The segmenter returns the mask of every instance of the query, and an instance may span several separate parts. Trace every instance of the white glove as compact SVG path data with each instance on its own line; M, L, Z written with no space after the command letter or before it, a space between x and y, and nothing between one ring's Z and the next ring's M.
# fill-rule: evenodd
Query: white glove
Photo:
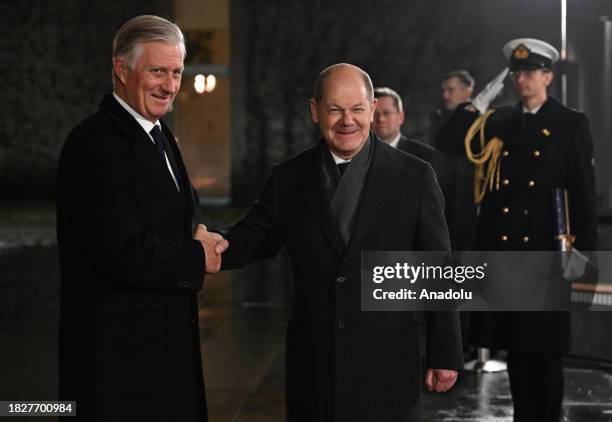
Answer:
M564 269L563 276L566 280L570 281L574 281L584 276L586 268L587 263L589 262L589 258L583 254L578 251L577 249L573 248L569 253L569 258L565 252L563 258L563 265Z
M503 81L508 74L510 68L505 68L502 72L497 75L493 80L489 82L481 92L471 101L472 105L481 113L479 114L484 114L487 110L492 101L500 94L504 86Z

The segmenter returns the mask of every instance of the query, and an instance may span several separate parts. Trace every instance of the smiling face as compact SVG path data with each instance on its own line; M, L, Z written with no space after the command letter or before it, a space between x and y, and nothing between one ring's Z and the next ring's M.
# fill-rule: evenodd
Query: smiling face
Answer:
M311 98L310 107L312 121L319 126L322 135L331 151L335 154L345 159L350 159L360 151L369 136L370 126L373 120L374 111L377 103L376 99L370 101L363 78L356 70L349 67L340 67L332 72L324 82L323 91L319 103Z
M179 91L183 69L183 55L179 44L160 42L149 42L140 45L140 53L131 67L125 59L115 58L113 62L113 66L117 81L115 85L115 92L120 97L138 113L151 122L155 122L171 110L173 100Z

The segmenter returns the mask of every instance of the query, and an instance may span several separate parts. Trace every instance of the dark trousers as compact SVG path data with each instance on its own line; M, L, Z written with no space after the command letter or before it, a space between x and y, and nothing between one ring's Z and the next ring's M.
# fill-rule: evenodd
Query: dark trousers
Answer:
M508 370L510 385L514 406L514 422L560 422L564 386L562 355L544 355L508 353Z

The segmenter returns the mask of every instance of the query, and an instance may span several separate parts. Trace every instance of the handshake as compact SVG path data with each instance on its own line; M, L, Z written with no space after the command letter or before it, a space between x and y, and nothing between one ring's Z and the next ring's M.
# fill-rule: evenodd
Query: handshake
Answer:
M210 274L219 272L221 267L221 254L228 249L230 243L218 233L208 232L206 226L202 224L199 224L194 235L194 239L200 241L205 253L205 269L206 273Z

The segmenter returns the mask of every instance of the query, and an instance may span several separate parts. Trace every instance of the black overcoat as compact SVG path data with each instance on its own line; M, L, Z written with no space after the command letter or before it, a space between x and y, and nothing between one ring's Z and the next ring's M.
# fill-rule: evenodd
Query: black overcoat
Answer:
M448 250L448 234L443 213L443 200L432 169L427 163L380 142L373 142L373 155L359 203L349 244L343 248L331 216L330 206L324 187L320 159L325 144L322 140L318 145L274 167L259 199L245 217L225 233L231 246L223 256L223 268L237 268L254 260L274 256L282 246L286 247L292 264L295 282L293 304L287 328L286 400L288 421L334 421L338 422L371 421L420 421L420 393L423 383L419 354L419 341L416 315L411 312L361 312L360 268L362 251L407 250ZM458 369L462 364L458 319L455 313L431 313L426 314L428 367Z
M107 95L101 102L99 111L86 119L70 133L62 150L57 179L57 227L61 272L60 333L59 343L60 374L60 400L77 400L77 420L98 421L170 420L205 421L206 412L199 340L196 295L202 284L205 264L203 249L200 243L192 239L194 195L174 138L166 126L162 126L178 165L178 175L183 190L178 191L154 144L136 120L111 96Z

